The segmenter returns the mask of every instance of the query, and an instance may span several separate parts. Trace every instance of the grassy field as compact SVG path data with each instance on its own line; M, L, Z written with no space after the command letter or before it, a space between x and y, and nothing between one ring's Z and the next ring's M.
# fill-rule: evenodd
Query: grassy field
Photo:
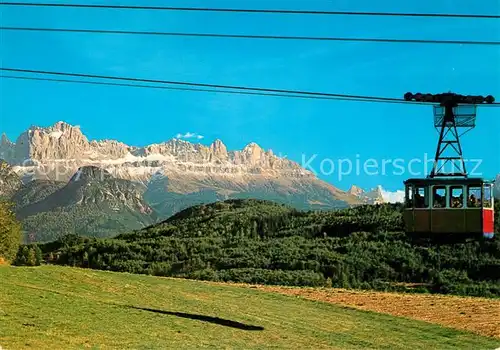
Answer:
M478 334L498 338L500 343L500 298L492 298L466 297L450 295L405 293L384 292L363 290L351 290L331 288L304 288L258 285L259 290L275 292L295 296L299 296L307 299L326 302L350 307L362 310L366 310L414 319L433 323L457 329L471 331Z
M4 267L0 267L0 346L7 350L31 348L36 349L79 349L88 348L101 349L118 348L122 349L213 348L366 349L494 349L500 347L500 340L423 322L339 306L332 304L263 291L253 288L193 281L50 266L35 268Z

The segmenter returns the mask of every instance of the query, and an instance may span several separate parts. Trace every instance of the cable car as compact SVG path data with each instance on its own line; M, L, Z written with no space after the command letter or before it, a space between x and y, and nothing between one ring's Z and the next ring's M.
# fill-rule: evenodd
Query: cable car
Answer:
M450 179L432 178L434 179L410 179L405 182L406 199L405 203L404 218L406 232L417 234L426 234L430 233L438 235L474 236L478 237L483 236L489 238L493 237L494 231L494 216L493 183L482 178Z
M466 96L451 93L434 95L428 94L417 94L407 93L404 100L411 101L440 103L434 106L434 126L439 132L439 139L432 171L427 178L417 178L405 180L405 207L403 216L406 232L415 236L428 237L446 237L456 239L475 237L481 237L492 238L494 234L494 211L493 182L482 178L470 178L467 172L460 142L460 137L475 127L476 115L476 105L482 103L494 103L494 97ZM451 172L443 171L447 165L451 166Z

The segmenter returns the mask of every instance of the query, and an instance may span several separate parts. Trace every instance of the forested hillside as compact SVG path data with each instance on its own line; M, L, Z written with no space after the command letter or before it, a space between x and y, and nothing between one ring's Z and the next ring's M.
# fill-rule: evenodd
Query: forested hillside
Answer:
M135 232L121 235L112 240L69 236L41 247L51 263L108 270L209 280L289 285L370 288L382 290L411 290L481 296L500 296L500 243L498 239L443 245L414 243L403 232L401 207L394 205L363 206L339 211L317 212L302 212L283 205L253 200L232 200L213 204L196 206L183 211L164 222Z

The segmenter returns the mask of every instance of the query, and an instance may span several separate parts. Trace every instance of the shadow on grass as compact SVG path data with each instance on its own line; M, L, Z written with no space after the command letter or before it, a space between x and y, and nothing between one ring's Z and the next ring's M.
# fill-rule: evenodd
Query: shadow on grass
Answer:
M224 319L217 317L195 314L168 311L155 309L132 306L128 305L127 308L139 310L168 315L195 320L197 320L233 328L250 331L260 331L264 330L264 327L260 326L249 325L235 321Z

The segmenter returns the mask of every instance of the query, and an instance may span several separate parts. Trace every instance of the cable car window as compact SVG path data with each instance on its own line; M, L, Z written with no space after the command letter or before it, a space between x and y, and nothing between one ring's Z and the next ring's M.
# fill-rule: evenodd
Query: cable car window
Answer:
M442 186L437 186L433 188L433 207L436 208L445 208L446 206L446 199L447 191L446 187Z
M428 208L428 201L427 188L425 187L416 187L415 192L415 208Z
M408 185L406 188L406 207L408 208L412 208L413 206L413 187L412 185Z
M481 187L476 187L470 186L468 189L468 201L467 206L470 208L480 208L481 206L482 195L482 191Z
M491 185L487 184L489 185L484 185L483 206L485 208L491 208L492 206L492 190Z
M452 208L463 208L464 203L463 198L464 191L462 186L458 186L456 187L451 187L450 206Z

